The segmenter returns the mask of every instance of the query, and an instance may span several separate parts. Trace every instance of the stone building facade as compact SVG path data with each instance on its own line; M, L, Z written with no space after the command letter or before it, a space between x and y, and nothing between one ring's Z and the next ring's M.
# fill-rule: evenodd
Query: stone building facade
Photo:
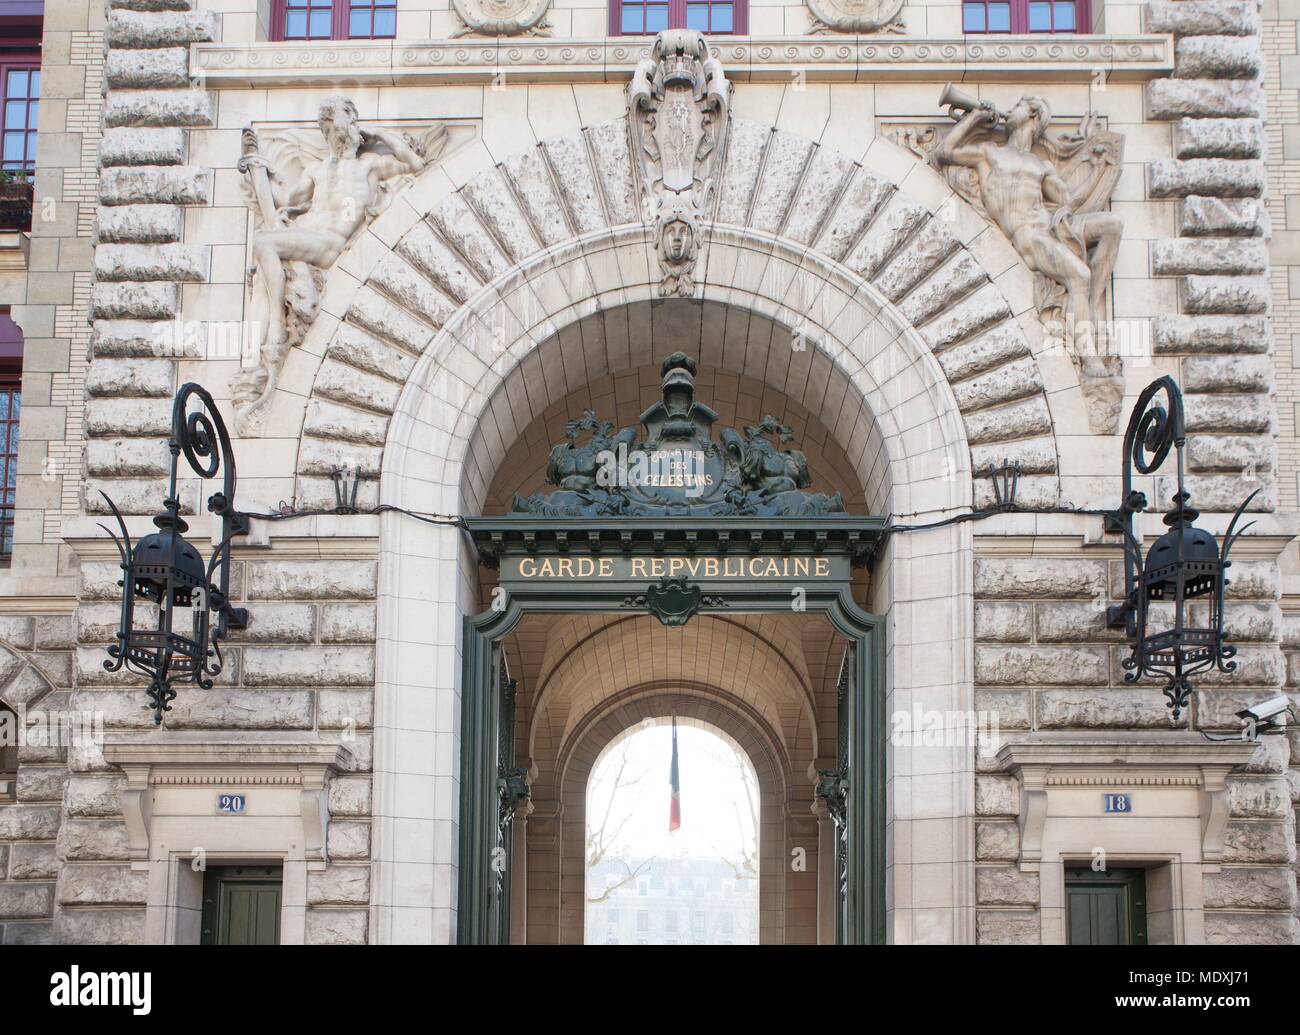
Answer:
M808 459L813 487L857 513L917 526L994 504L997 465L1018 463L1017 509L890 536L853 578L853 600L882 623L883 719L936 714L953 737L890 736L876 784L884 805L883 934L891 943L1058 943L1068 940L1067 870L1095 863L1144 873L1151 942L1300 943L1296 847L1300 733L1236 740L1239 710L1285 692L1300 707L1300 557L1297 546L1300 295L1300 61L1294 0L1093 0L1082 32L980 35L958 2L826 5L750 0L742 34L613 35L609 9L572 0L505 5L396 0L394 38L282 42L286 5L266 0L61 0L45 9L35 219L26 273L3 286L26 339L14 554L0 581L0 699L24 727L10 794L0 800L0 942L198 943L207 867L272 865L280 882L280 942L441 943L457 940L462 871L464 618L491 608L497 579L462 528L408 515L500 515L545 486L549 455L584 409L629 427L660 397L660 361L678 350L697 360L695 394L729 427L776 417ZM519 698L514 748L532 791L513 823L511 940L582 941L583 782L603 747L635 723L672 714L722 732L748 752L762 786L759 934L763 941L833 941L834 824L817 792L817 770L834 765L841 641L813 616L701 613L677 629L638 615L530 614L503 645ZM138 678L103 668L119 622L121 573L107 496L138 541L166 496L173 393L192 380L212 391L233 433L240 509L262 515L234 545L231 597L250 613L212 690L184 686L158 729ZM1176 723L1154 681L1124 682L1125 636L1105 619L1124 593L1122 545L1098 512L1119 505L1123 427L1142 387L1168 373L1186 393L1187 485L1205 528L1220 536L1247 494L1254 524L1234 547L1225 626L1238 651L1235 672L1203 676ZM1042 238L1019 231L1061 200L1005 171L1016 118L1072 199ZM1097 289L1106 337L1084 353L1054 330ZM180 508L206 554L211 491L181 463ZM348 159L370 161L350 194L331 180L327 151L357 120ZM953 716L993 716L995 744L958 736ZM1173 492L1169 466L1137 482L1160 512ZM227 791L247 796L247 815L218 814L212 800ZM1103 793L1130 793L1134 815L1103 814ZM362 513L334 513L340 475ZM673 114L691 148L661 147ZM1083 271L1052 264L1078 241ZM1164 529L1153 512L1137 518L1148 543ZM814 860L804 872L786 865L795 847Z

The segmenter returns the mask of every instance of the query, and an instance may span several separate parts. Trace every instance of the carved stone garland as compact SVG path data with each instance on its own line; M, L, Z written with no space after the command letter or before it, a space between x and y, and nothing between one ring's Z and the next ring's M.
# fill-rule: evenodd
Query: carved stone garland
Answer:
M658 34L649 57L639 64L629 87L630 122L634 148L641 164L643 201L647 218L655 220L656 250L662 276L660 288L664 296L690 296L694 291L693 275L699 247L699 225L711 209L727 133L731 87L720 62L709 54L707 42L697 30L671 30Z

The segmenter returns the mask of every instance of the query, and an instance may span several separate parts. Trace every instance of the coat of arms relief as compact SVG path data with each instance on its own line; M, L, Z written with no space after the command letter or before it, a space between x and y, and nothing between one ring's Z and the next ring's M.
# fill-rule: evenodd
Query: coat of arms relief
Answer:
M496 37L505 36L550 36L553 30L547 19L551 0L451 0L453 9L464 25L460 29L452 33L453 37L476 35Z
M1120 216L1105 210L1122 168L1123 136L1107 130L1096 115L1089 113L1074 127L1053 128L1051 108L1042 97L1024 96L1005 113L990 102L969 97L949 84L940 98L954 124L948 126L899 124L883 127L890 138L922 158L943 174L955 192L1001 230L1035 278L1035 304L1050 344L1059 344L1072 358L1078 371L1091 429L1097 433L1115 433L1123 394L1122 363L1104 305L1122 234Z
M818 34L827 33L864 34L879 33L904 33L906 29L901 13L906 0L806 0L811 22L809 32Z

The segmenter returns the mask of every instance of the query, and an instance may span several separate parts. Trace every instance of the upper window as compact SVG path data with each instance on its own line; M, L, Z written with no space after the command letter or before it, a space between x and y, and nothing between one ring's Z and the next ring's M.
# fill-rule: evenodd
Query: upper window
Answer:
M1087 0L963 0L963 32L980 34L1073 33L1088 30L1089 24Z
M610 13L610 31L612 35L654 35L666 29L677 28L695 29L710 35L743 34L747 28L747 0L611 0Z
M274 0L273 37L278 40L295 41L341 39L390 39L395 37L397 0Z
M18 722L16 714L0 701L0 799L13 798L18 764Z
M31 173L35 170L40 82L39 67L0 65L3 76L3 90L4 94L2 166L5 171Z

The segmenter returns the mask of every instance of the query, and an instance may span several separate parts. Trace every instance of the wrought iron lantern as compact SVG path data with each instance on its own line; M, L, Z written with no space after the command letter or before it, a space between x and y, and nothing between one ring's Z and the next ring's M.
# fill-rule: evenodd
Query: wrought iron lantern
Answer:
M192 682L207 690L223 667L220 644L231 630L247 627L247 611L229 604L230 557L232 537L249 532L248 516L233 508L236 469L227 430L210 394L196 383L187 383L177 392L173 408L169 491L161 512L153 520L158 529L132 545L125 521L113 500L101 492L118 523L120 535L101 525L114 539L121 556L122 611L115 643L106 648L110 658L103 666L110 672L125 668L150 680L147 695L157 725L176 697L175 682ZM208 511L220 519L220 536L206 564L197 549L183 538L188 526L181 516L177 484L178 463L182 452L191 468L204 480L224 471L223 489L208 498ZM199 407L190 411L191 400L198 400Z
M1184 483L1185 428L1181 392L1173 379L1167 375L1148 385L1137 401L1124 438L1123 496L1120 509L1107 517L1107 531L1121 533L1125 546L1125 601L1108 609L1109 626L1125 629L1133 652L1122 662L1127 683L1146 677L1163 679L1173 721L1177 721L1190 700L1192 676L1212 670L1228 673L1235 669L1236 647L1224 643L1224 599L1230 547L1254 522L1237 529L1238 522L1258 489L1239 505L1219 545L1214 536L1193 524L1200 514L1193 507ZM1134 515L1147 509L1146 496L1132 487L1134 467L1143 475L1157 471L1173 448L1176 452L1177 488L1163 522L1168 528L1143 556L1142 544L1134 533ZM1170 604L1169 615L1151 605Z

